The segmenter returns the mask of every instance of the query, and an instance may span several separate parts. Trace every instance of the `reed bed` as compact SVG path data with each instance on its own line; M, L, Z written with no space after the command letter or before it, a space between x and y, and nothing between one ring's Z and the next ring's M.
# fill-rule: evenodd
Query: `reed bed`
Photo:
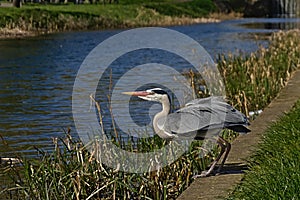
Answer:
M244 113L249 116L249 112L263 110L286 84L295 70L300 68L300 30L291 30L289 31L280 31L272 34L269 39L270 42L267 48L261 46L258 51L254 52L249 55L236 55L232 54L226 55L219 55L217 59L218 68L225 84L227 99L232 105ZM201 90L205 84L200 74L190 72L185 75L190 76L192 85L195 90L196 96L201 97L208 95L210 91L205 91Z
M3 196L7 199L75 199L79 200L84 199L174 199L191 183L192 179L193 173L200 172L208 165L211 160L211 156L208 156L203 159L199 155L203 154L203 150L197 142L193 144L188 152L179 159L170 165L158 171L152 171L151 168L156 167L154 163L150 165L149 171L141 174L133 173L127 173L110 168L97 161L94 156L94 151L90 152L86 148L80 141L73 137L68 133L65 138L58 139L54 139L54 151L49 153L38 150L38 159L33 160L23 159L22 166L17 167L13 166L9 166L3 167L3 173L7 173L12 174L13 186L6 188L0 192L0 197ZM127 144L123 148L129 151L148 151L163 144L163 141L159 137L149 138ZM132 147L137 145L138 149ZM147 163L140 163L146 165Z
M236 108L249 115L249 111L254 111L261 110L269 104L273 98L277 95L281 88L286 85L293 71L300 68L300 31L298 30L286 31L288 32L280 31L275 33L271 36L268 48L261 47L258 51L248 56L220 55L218 63L219 69L222 74L226 87L226 91L228 99Z
M94 156L97 150L90 151L77 139L71 137L70 131L66 131L66 137L53 139L54 150L50 153L37 150L38 158L33 160L22 158L22 166L2 166L1 175L9 175L12 181L9 186L3 189L0 194L7 199L175 199L193 181L192 176L199 173L207 167L219 149L213 146L211 154L204 151L201 141L194 141L186 153L173 163L159 170L154 171L150 170L156 165L150 163L149 171L141 174L124 172L110 168L97 161ZM258 51L248 56L219 55L218 65L225 82L229 102L247 114L252 110L262 109L276 96L278 92L287 82L294 70L299 69L300 65L300 30L284 32L278 32L273 34L270 39L270 44L268 48L261 47ZM115 144L128 151L139 152L146 152L161 148L166 142L156 136L151 138L141 139L123 138L115 131L110 134L112 140ZM203 85L203 81L196 73L190 73L190 77L198 97L202 91L196 89ZM225 130L224 134L230 141L235 137L234 133Z

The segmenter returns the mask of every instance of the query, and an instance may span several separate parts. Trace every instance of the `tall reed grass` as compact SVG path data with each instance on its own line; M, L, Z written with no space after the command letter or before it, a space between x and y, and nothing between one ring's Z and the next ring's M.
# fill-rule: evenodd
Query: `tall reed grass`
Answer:
M292 74L295 70L300 68L300 31L298 30L286 31L288 32L280 31L271 35L269 48L260 47L258 51L248 56L220 55L218 63L219 69L223 76L226 87L228 100L236 107L248 115L250 111L260 110L267 106L270 102L287 83Z
M199 144L194 143L186 154L170 165L158 171L151 171L151 167L155 167L155 163L149 167L149 171L141 174L128 173L109 168L96 160L93 153L87 150L80 141L67 134L65 138L54 140L54 151L49 153L38 150L38 158L33 160L24 159L21 168L17 168L13 166L5 166L2 172L12 174L13 186L7 188L0 192L0 197L3 196L8 199L43 199L75 199L79 200L84 199L174 199L189 185L195 172L200 172L211 162L211 157L200 158L203 149L199 148ZM125 149L129 151L143 151L153 149L153 143L162 144L161 138L155 137L147 140L132 142L131 145L126 144ZM141 165L148 165L148 163L141 163ZM132 146L137 146L137 149Z
M9 175L12 181L9 186L3 189L0 194L7 199L103 199L174 199L193 181L192 176L202 171L211 161L219 149L214 148L210 155L202 148L202 142L195 141L184 155L173 163L159 170L151 171L150 168L155 166L154 164L149 166L149 171L141 174L128 173L110 168L97 161L94 156L95 151L89 151L78 139L70 137L70 132L67 130L65 138L53 140L54 148L52 153L45 152L38 150L38 159L31 160L24 158L21 166L2 166L1 175ZM218 65L225 81L229 102L247 114L250 110L262 109L276 96L278 92L287 82L294 70L299 69L300 65L300 30L296 31L278 32L273 34L270 39L270 46L266 48L261 47L258 51L248 56L220 56ZM129 151L142 152L160 148L166 143L157 136L152 138L133 140L129 138L122 139L116 134L112 134L112 139L116 144ZM195 89L204 82L196 74L190 73L191 79ZM235 134L228 132L224 134L230 139L234 138ZM207 155L202 158L203 152Z
M286 84L294 71L300 68L300 30L293 30L289 31L280 31L272 34L269 39L269 46L266 48L262 46L257 51L252 53L249 55L237 55L231 54L218 56L217 61L218 68L225 84L227 99L232 105L244 113L249 116L249 111L263 110ZM201 75L191 71L185 75L190 77L193 88L197 97L204 97L209 95L210 91L203 91L202 88L206 86L204 81L201 77Z

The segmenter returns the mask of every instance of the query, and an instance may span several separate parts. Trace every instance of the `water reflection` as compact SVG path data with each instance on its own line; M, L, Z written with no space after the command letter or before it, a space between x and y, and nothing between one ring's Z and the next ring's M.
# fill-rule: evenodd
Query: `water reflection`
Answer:
M256 22L252 23L254 22L245 23L241 24L241 26L253 29L259 29L276 30L282 30L299 29L300 27L300 19L298 18L289 19L279 18L276 21L276 17L275 19L271 19L267 21Z

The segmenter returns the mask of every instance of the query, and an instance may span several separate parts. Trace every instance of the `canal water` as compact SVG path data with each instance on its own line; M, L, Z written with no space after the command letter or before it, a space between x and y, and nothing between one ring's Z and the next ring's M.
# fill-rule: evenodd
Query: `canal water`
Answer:
M14 39L0 40L0 136L10 145L8 147L0 142L0 157L11 156L12 152L19 152L29 155L34 155L33 145L46 150L52 148L51 138L62 137L66 128L71 127L71 133L76 137L72 112L72 94L74 82L78 71L84 59L97 45L111 36L121 32L121 30L111 30L107 31L77 32L60 33L25 39ZM187 35L201 44L215 61L218 55L232 53L238 55L246 55L258 49L259 45L268 46L266 37L275 31L282 29L300 28L300 19L240 19L214 23L167 27ZM149 52L136 52L136 54L125 57L119 61L118 67L136 65L151 62L159 62L151 58L161 58L161 63L172 66L180 65L182 68L189 67L181 61L169 57L162 52ZM148 117L138 117L141 124L144 119L146 124L152 120ZM151 74L154 84L156 77ZM119 74L111 74L112 79ZM121 69L113 73L122 73ZM141 75L140 82L144 81ZM100 88L98 93L102 93ZM107 86L110 80L108 78Z

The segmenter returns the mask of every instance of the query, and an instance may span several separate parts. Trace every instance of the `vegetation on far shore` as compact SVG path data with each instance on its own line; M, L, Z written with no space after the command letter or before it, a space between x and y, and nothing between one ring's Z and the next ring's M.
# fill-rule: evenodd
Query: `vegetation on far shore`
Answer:
M149 163L149 172L140 174L126 173L111 169L94 159L93 155L80 142L70 136L67 131L67 138L61 138L59 146L58 139L54 140L55 147L52 153L43 152L38 150L38 159L27 159L22 157L22 166L2 166L0 173L1 179L9 174L12 182L7 182L8 187L4 188L0 194L7 198L22 199L30 198L35 199L157 199L174 199L193 181L192 175L200 172L209 164L218 149L213 147L214 152L203 158L198 156L206 152L201 148L202 142L194 142L186 153L172 164L151 173L150 168L155 167L158 163ZM220 56L218 67L224 76L229 102L246 113L250 110L262 109L277 95L279 91L287 82L294 70L300 69L300 31L277 32L272 35L269 48L262 48L249 56ZM148 151L164 146L165 142L157 136L136 141L129 138L117 138L116 134L111 136L115 139L116 144L121 146L126 150L135 152ZM233 139L236 135L230 132L224 132L225 136L229 139ZM190 73L196 85L199 80L197 75ZM129 143L120 142L116 141L129 141Z
M265 17L274 16L274 11L271 1L223 0L39 0L34 2L25 0L25 3L19 8L12 7L16 2L20 3L22 0L10 0L13 4L4 0L0 0L0 38L11 37L21 37L20 33L24 32L24 36L64 31L85 30L94 30L120 28L128 28L144 26L163 26L176 25L211 22L218 22L224 19L238 18L242 16L253 17ZM17 34L12 33L17 30Z
M228 199L246 200L259 199L300 199L299 187L300 183L300 166L299 162L300 154L300 101L298 101L292 111L271 126L267 131L255 154L249 160L249 169L246 173L241 183L230 196Z
M176 1L170 1L166 0L154 1L149 0L141 2L129 1L121 1L117 4L83 4L79 5L71 3L65 4L47 4L27 3L20 8L6 7L0 7L0 28L15 29L37 33L46 33L76 30L97 30L102 29L125 28L145 26L160 26L173 25L188 24L204 22L217 22L218 20L209 18L209 14L215 12L216 8L211 0Z

